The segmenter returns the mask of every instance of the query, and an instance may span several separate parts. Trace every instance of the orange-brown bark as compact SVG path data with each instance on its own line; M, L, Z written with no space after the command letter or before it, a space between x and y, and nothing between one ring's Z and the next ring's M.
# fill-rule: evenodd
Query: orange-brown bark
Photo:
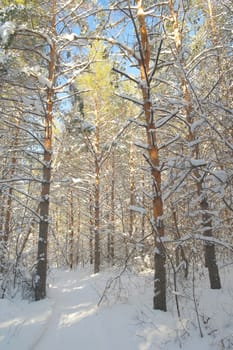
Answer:
M166 270L165 266L166 258L164 246L162 242L162 238L164 235L163 212L163 203L161 189L161 176L159 154L157 143L157 137L155 125L150 92L151 94L149 79L150 47L145 16L142 0L136 0L137 12L137 17L139 24L141 55L139 62L142 84L141 90L143 99L143 106L146 124L146 132L149 162L151 166L151 173L153 180L153 229L155 236L155 252L154 256L155 262L154 291L154 309L158 309L166 311Z

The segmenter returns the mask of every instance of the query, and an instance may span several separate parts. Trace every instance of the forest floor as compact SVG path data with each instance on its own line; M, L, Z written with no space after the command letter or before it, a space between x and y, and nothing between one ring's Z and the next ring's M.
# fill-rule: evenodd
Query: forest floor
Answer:
M233 277L233 264L220 269L223 287L221 290L215 291L208 288L206 276L199 273L195 275L195 284L192 276L190 281L182 284L178 293L172 292L172 286L168 286L168 312L152 311L153 285L153 275L151 271L140 273L125 271L123 275L119 269L111 269L95 275L91 274L90 270L80 268L74 271L51 270L49 274L49 283L48 296L45 300L37 302L23 301L17 298L0 300L0 350L45 350L49 349L64 350L120 350L176 350L180 349L197 350L218 350L233 349ZM181 318L177 316L174 294L178 296Z

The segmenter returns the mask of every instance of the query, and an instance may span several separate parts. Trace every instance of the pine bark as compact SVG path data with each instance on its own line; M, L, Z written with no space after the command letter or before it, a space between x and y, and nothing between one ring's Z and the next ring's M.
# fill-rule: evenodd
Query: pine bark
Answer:
M115 251L114 246L115 224L115 154L113 149L112 158L112 172L111 191L111 227L110 246L110 254L112 265L114 265L114 259Z
M5 228L4 237L5 245L8 242L10 233L10 228L12 209L12 201L13 189L11 186L9 189L6 207L5 224ZM14 149L14 147L16 147L18 143L18 137L19 129L17 129L15 137L15 140L12 147L14 153L11 159L11 161L10 168L11 166L10 174L11 178L13 178L15 171L15 170L17 159Z
M141 89L143 100L143 108L145 117L148 152L148 159L151 169L151 174L153 181L153 221L152 223L155 240L154 261L154 266L155 270L154 275L154 290L153 305L154 309L158 309L163 311L167 311L166 300L166 255L164 246L162 240L165 232L164 228L163 217L164 212L163 207L163 203L161 189L161 177L159 153L157 142L157 136L155 126L153 109L151 101L149 74L150 52L150 47L145 17L142 0L136 0L137 12L137 17L139 24L140 45L141 57L139 62L141 75L141 79L143 83Z
M94 144L95 152L95 179L94 202L94 273L98 273L100 270L100 163L99 165L100 159L100 132L99 121L100 123L99 116L100 113L98 99L99 98L95 97L95 124L96 128L95 135L95 146Z
M43 163L44 163L42 172L43 176L41 192L40 211L39 234L38 242L37 261L35 283L35 300L40 300L46 297L47 262L48 233L49 225L49 200L51 179L52 163L52 132L53 110L53 103L54 91L53 87L56 61L56 47L54 37L56 30L56 25L55 21L56 13L56 0L52 0L52 5L51 37L50 51L50 56L48 78L52 86L47 88L46 105L46 109L44 125L44 152Z
M194 171L197 182L196 184L197 188L197 195L201 198L200 202L200 206L202 213L202 227L207 228L204 232L204 236L209 237L213 237L212 226L212 220L211 216L208 211L209 204L208 203L207 196L204 192L203 179L197 168ZM204 246L205 263L209 273L210 285L212 289L217 289L221 288L220 278L216 259L215 246L213 243L205 243ZM192 112L193 110L191 102L191 95L189 89L189 83L184 75L181 80L181 87L183 92L183 96L186 103L185 112L186 120L189 128L187 138L189 142L195 141L196 137L195 132L192 131L192 127L193 119ZM182 47L182 33L179 27L179 18L178 20L179 11L174 9L174 5L172 0L169 0L168 2L173 25L174 38L176 50L178 56L182 57L181 53ZM200 152L198 143L194 147L193 154L197 160ZM210 1L208 0L210 11L211 19L212 27L213 25L212 10L210 5ZM181 58L180 62L182 66L184 63Z
M78 196L78 201L77 206L78 204L77 215L77 241L76 258L76 265L78 265L80 260L81 251L80 247L80 243L81 239L80 240L81 232L81 206L80 199Z
M95 193L94 220L94 273L98 273L100 270L100 231L99 233L100 227L100 171L98 163L96 160L95 165Z
M112 168L111 182L110 197L108 205L110 206L110 214L107 218L110 223L108 231L107 250L107 255L108 263L112 265L113 267L114 263L114 243L115 223L115 156L114 151L113 149L112 156L112 160L111 164Z
M209 242L204 243L205 263L206 267L208 268L210 285L211 289L220 289L221 285L217 262L216 259L215 246L213 242L211 242L211 238L213 237L212 230L212 218L209 212L209 207L208 202L206 197L204 197L201 201L200 205L202 210L202 222L203 226L205 229L204 233L205 237L210 238Z
M70 194L70 212L69 229L69 266L72 271L74 264L74 203L73 192L71 189Z
M130 177L129 182L130 180L130 206L132 206L135 204L134 195L135 190L134 175L134 159L133 148L133 144L131 141L130 148L130 157L129 161ZM129 215L129 240L131 243L133 239L134 221L134 211L132 210L130 210Z
M93 218L94 214L93 213L93 201L92 194L90 191L89 200L89 206L90 224L90 229L89 246L89 259L90 265L92 265L94 261L93 250L93 225L94 227Z

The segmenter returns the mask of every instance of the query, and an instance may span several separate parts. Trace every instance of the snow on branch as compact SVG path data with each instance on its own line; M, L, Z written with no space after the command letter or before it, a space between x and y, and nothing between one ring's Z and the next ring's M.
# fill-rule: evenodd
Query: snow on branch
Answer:
M118 69L114 67L112 69L113 72L119 73L119 74L124 76L128 79L134 82L138 85L140 84L140 81L131 76L125 72L122 72L124 71Z
M227 242L225 242L216 238L202 235L200 234L187 234L187 235L181 238L174 240L167 237L165 237L162 241L165 244L175 243L177 246L177 248L187 242L191 240L195 240L202 241L208 244L214 245L218 245L223 247L229 250L233 251L233 245ZM159 236L158 241L161 241L161 236L160 238Z
M0 178L0 184L5 184L11 182L26 182L26 181L30 182L34 181L32 182L37 182L41 183L43 181L40 179L38 179L34 177L30 178L19 177L15 177L15 178L6 179L2 179L2 181Z
M28 129L21 126L17 124L17 125L4 119L3 122L8 125L8 126L13 128L17 128L24 131L33 137L40 145L43 149L44 150L46 150L44 144Z
M143 102L137 99L127 95L115 93L115 95L131 102L138 105L143 106Z
M7 45L8 41L9 43L10 38L15 32L16 28L15 23L11 21L8 21L0 25L0 35L3 45Z
M115 39L110 37L110 38L98 35L94 36L82 36L76 35L76 39L79 40L97 41L100 41L107 42L110 44L117 46L122 50L126 52L129 56L134 57L137 61L138 59L138 58L135 52L131 48L126 45L123 44Z
M127 208L129 208L129 210L139 213L142 215L146 215L147 212L145 208L137 206L131 205Z
M180 134L178 134L171 139L167 141L167 142L160 145L159 144L159 148L158 146L159 150L165 148L170 145L176 141L180 138Z
M141 148L145 150L149 150L150 149L149 145L145 143L141 143L140 141L135 141L134 144L135 146Z
M102 155L100 160L100 164L103 164L109 156L113 147L115 146L117 141L125 131L133 122L137 116L133 118L129 118L124 124L121 128L113 138L113 139L108 148L107 151L104 152L104 155Z
M166 124L169 121L174 117L176 116L179 111L177 109L176 111L171 114L170 114L166 117L160 118L155 124L155 128L159 128Z
M206 166L207 164L207 162L205 160L201 159L191 159L187 160L189 161L192 167L197 168L195 167Z
M41 220L41 218L39 214L34 210L29 207L29 206L25 204L20 200L14 196L15 197L11 196L14 200L15 201L24 208L31 212L36 217L40 220Z

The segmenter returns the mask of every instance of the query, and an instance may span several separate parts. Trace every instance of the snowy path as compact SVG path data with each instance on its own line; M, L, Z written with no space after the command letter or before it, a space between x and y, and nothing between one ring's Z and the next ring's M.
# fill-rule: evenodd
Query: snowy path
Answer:
M50 287L49 298L54 299L54 306L45 328L40 337L35 342L31 348L33 350L55 349L57 350L72 349L77 346L80 349L93 350L93 347L98 350L108 349L115 350L123 349L132 350L136 350L137 345L132 326L132 333L130 334L130 326L127 316L123 323L121 313L126 309L128 305L123 305L124 310L118 305L112 316L112 310L108 308L100 313L97 304L99 297L94 281L96 277L79 279L76 273L72 273L60 272L60 279L56 278L57 282ZM118 318L116 312L120 314Z
M229 282L229 286L219 291L211 291L204 286L196 291L200 301L198 314L203 315L202 329L204 337L200 338L197 324L196 315L191 298L188 298L182 309L183 320L178 319L175 311L166 313L152 310L151 306L152 294L153 275L126 273L119 279L113 279L118 281L108 292L103 304L99 308L97 305L108 280L119 275L119 271L113 269L96 275L91 275L88 269L79 269L75 271L54 271L49 275L50 285L47 299L37 302L30 302L17 299L0 299L0 350L45 350L49 349L64 350L176 350L184 349L195 350L221 350L224 343L224 349L233 349L233 336L232 283L233 279L228 279L230 273L226 273L225 281ZM174 302L171 298L170 309Z

